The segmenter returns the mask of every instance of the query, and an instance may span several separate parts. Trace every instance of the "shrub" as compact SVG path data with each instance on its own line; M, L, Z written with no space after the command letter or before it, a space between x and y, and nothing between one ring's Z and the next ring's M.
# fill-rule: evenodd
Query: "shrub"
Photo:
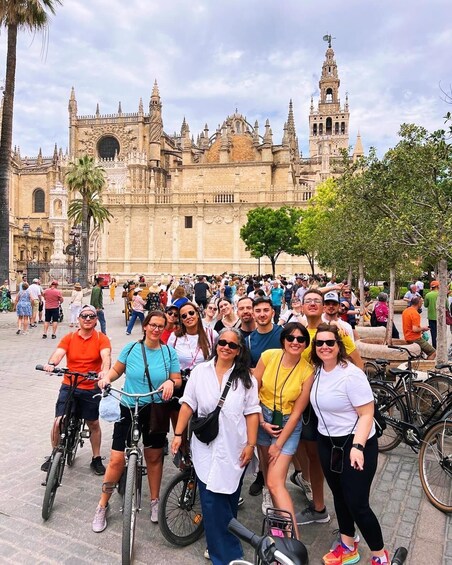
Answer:
M404 295L408 292L408 287L400 287L399 290L398 295L398 299L403 299Z
M370 290L369 288L371 298L374 299L376 299L378 295L382 290L382 287L376 286L370 286Z

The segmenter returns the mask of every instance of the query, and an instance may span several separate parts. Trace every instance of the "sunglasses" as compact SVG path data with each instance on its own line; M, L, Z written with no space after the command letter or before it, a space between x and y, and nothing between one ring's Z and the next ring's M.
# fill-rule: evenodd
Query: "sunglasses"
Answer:
M97 315L93 314L80 314L80 316L79 317L85 320L97 319Z
M334 347L334 346L337 342L338 341L334 339L322 340L316 339L314 342L316 347L323 347L321 346L326 345L329 347Z
M169 311L168 310L167 315L175 317L173 316L177 316L178 312L176 311Z
M304 336L299 336L289 335L284 338L290 343L296 341L301 344L302 343L306 342L306 337Z
M187 317L191 317L195 315L197 313L193 310L191 310L186 313L180 315L181 319L185 320Z
M235 350L239 348L239 346L238 344L234 342L230 342L224 339L220 339L219 341L218 339L218 345L223 347L228 346L230 349Z

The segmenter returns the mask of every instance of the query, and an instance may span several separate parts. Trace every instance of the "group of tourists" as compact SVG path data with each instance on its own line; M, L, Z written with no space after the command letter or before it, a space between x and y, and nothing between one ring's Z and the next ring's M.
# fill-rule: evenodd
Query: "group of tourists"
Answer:
M61 340L45 367L49 372L66 357L69 370L98 372L100 389L125 375L123 390L129 393L143 393L155 388L160 394L151 400L140 399L140 422L150 493L150 520L157 523L164 450L170 420L173 428L172 453L187 449L187 430L191 417L204 418L220 405L218 434L208 444L193 434L190 441L192 459L198 480L207 544L205 555L215 564L226 564L244 555L240 542L226 530L231 517L236 517L245 472L256 473L248 492L252 497L262 493L262 510L266 514L268 507L290 511L299 537L298 526L331 521L324 500L324 479L332 491L340 534L322 560L327 565L353 563L359 560L357 526L372 552L372 565L389 562L378 520L369 504L370 487L376 471L378 450L373 421L374 401L355 342L353 292L348 286L330 281L326 286L310 285L306 276L291 281L239 281L239 285L224 279L212 286L201 276L193 286L190 280L154 289L159 296L158 306L145 314L148 297L130 288L132 298L139 295L144 303L140 337L124 346L115 363L111 365L111 345L107 336L95 329L100 316L99 304L82 306L77 315L78 329ZM121 398L121 419L115 423L109 461L106 470L100 456L101 435L97 407L91 384L85 384L77 394L91 432L93 473L104 475L102 490L92 523L93 531L100 533L106 529L110 494L125 468L124 451L130 443L130 401ZM68 386L63 380L52 429L52 445L58 442L58 423ZM287 486L288 479L305 494L306 506L296 509ZM149 428L154 406L163 417L160 426ZM295 470L288 476L291 463Z

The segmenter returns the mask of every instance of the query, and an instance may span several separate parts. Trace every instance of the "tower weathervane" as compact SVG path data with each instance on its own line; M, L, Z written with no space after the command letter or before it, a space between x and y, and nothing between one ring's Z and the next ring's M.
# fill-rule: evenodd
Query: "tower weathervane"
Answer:
M330 34L326 34L328 35L324 35L323 38L324 41L328 42L328 47L331 48L332 46L332 39L336 39L331 37L333 36Z

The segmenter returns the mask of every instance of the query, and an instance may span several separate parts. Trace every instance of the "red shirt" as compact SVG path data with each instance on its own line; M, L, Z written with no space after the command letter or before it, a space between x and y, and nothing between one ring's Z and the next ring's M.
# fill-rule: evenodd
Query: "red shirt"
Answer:
M46 309L54 309L59 307L59 305L64 301L61 291L53 287L44 290L43 294L45 301L45 305Z

